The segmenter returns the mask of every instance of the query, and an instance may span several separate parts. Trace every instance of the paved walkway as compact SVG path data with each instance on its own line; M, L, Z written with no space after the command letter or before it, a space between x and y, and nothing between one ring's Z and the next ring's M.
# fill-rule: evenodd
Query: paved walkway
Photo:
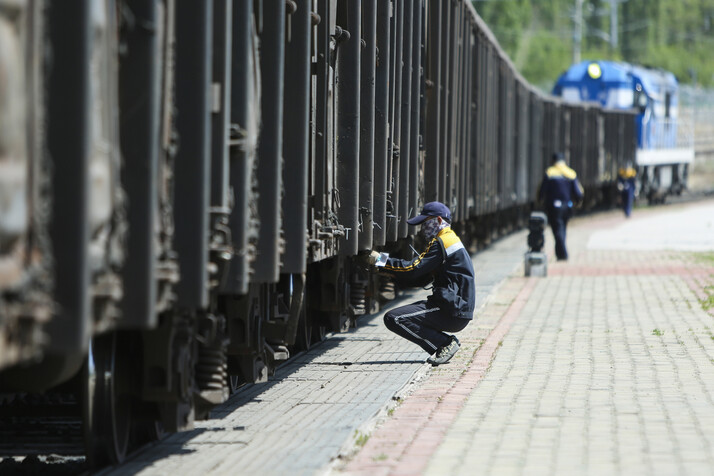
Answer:
M330 472L376 476L384 474L524 474L665 475L714 474L714 308L714 277L714 200L695 204L636 210L628 221L618 211L572 221L568 229L569 262L549 262L548 278L523 278L518 271L497 288L476 322L459 335L464 346L451 364L431 370L417 388L391 414L383 417L367 441L359 440L351 457L334 463ZM546 247L553 248L550 233Z

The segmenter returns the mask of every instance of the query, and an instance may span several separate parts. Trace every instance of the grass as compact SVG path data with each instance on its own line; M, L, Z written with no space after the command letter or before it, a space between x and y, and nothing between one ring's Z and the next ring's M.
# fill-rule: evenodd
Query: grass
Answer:
M367 442L369 438L369 434L364 434L357 430L355 432L355 444L360 448L364 446Z
M703 288L703 290L707 297L699 300L701 306L703 310L708 311L714 309L714 285L708 285ZM695 263L710 266L714 266L714 252L708 251L710 252L700 252L692 253L691 255Z
M664 334L664 331L661 330L657 328L656 328L652 330L652 335L661 336Z
M704 299L699 299L699 302L703 310L708 311L714 309L714 285L708 285L703 287L703 290L706 295ZM714 266L714 252L708 251L710 252L701 252L691 253L691 257L695 263L707 266Z
M702 307L705 311L710 311L708 310L714 309L714 285L711 285L704 287L704 291L707 295L707 297L699 300Z
M696 263L707 265L714 265L714 252L697 252L692 254L693 258Z
M393 397L393 399L396 403L397 404L393 407L389 408L387 411L387 416L392 417L396 408L397 407L403 403L404 399L401 397Z

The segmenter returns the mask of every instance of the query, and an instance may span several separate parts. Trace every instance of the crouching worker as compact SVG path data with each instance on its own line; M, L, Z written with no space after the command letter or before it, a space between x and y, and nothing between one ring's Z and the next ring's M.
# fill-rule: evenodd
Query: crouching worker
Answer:
M434 366L447 363L459 349L460 345L456 337L445 332L454 333L463 330L472 319L475 306L475 291L474 272L471 257L454 231L450 228L451 214L448 208L439 201L425 204L420 214L408 220L409 225L421 225L421 230L428 243L425 251L411 261L392 258L374 251L368 257L370 264L377 264L381 272L391 274L401 283L408 285L424 285L433 278L433 291L426 301L420 301L388 311L383 318L388 329L420 346L432 356L426 361Z

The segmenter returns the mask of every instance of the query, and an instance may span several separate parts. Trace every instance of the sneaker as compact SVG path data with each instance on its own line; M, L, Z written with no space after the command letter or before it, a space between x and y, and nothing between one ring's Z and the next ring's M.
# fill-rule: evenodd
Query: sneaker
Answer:
M459 350L460 346L458 339L454 336L451 336L451 342L447 345L438 349L434 355L427 359L427 362L435 366L447 363L455 354Z

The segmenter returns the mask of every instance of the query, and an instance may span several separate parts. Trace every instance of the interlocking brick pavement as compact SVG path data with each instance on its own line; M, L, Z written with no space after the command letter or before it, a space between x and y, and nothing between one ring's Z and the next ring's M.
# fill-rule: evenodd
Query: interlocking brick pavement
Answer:
M569 262L550 262L548 278L511 278L503 284L480 317L484 327L494 329L480 346L477 337L456 356L462 359L434 372L374 431L362 450L349 462L334 468L334 472L371 475L392 474L711 474L714 470L714 351L713 314L704 310L701 301L714 293L714 255L695 255L690 250L714 250L714 201L700 204L637 210L629 221L616 212L574 220L568 228Z

